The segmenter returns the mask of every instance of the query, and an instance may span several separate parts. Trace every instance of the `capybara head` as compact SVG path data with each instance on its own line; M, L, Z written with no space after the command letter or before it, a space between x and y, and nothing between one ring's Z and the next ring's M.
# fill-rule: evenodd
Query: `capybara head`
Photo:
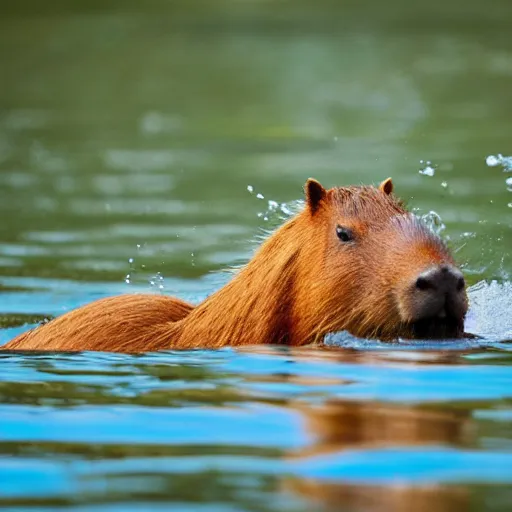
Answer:
M464 320L467 309L467 298L464 279L444 242L413 214L407 211L403 203L394 196L391 178L386 180L378 187L367 186L326 189L317 181L310 179L305 185L306 201L305 215L312 230L311 235L318 243L306 257L315 275L309 281L314 283L310 290L310 296L314 298L313 307L322 309L322 332L346 330L357 336L385 339L408 338L446 338L461 337L464 333Z

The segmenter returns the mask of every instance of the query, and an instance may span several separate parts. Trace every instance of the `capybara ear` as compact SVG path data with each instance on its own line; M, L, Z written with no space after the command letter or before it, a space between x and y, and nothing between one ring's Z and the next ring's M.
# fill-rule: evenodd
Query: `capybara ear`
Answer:
M388 178L382 182L379 186L379 190L383 192L384 194L389 195L393 192L393 186L392 179Z
M304 189L306 197L306 201L311 213L315 213L318 209L322 201L327 196L327 192L321 184L315 179L309 178L305 184Z

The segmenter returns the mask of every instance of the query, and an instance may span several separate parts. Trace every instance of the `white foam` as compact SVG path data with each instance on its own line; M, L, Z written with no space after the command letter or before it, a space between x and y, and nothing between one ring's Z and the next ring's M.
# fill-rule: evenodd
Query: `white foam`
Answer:
M468 289L468 293L470 304L470 308L467 316L466 327L466 331L487 338L498 340L512 339L512 283L509 282L499 283L495 281L488 282L482 281Z

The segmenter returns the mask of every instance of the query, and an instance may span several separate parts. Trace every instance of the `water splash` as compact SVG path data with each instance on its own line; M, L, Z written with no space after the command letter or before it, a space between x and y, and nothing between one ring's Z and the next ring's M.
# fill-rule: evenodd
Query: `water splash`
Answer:
M303 200L297 200L289 202L279 202L269 199L267 202L267 206L266 210L258 212L257 216L266 222L282 222L288 219L295 214L302 208L304 203ZM255 197L260 200L264 200L265 198L263 194L257 193ZM254 192L254 187L248 184L247 189L252 195Z
M467 317L466 328L467 331L487 338L506 339L512 339L512 315L510 314L512 310L512 283L508 282L500 283L494 280L489 283L485 281L481 281L468 289L468 293L470 304L470 309Z
M422 351L457 351L478 348L483 344L480 341L469 338L456 339L434 340L405 339L401 338L394 341L381 341L376 339L360 338L352 335L346 331L342 331L327 334L324 338L324 342L327 346L344 348L367 351L383 351L389 353L394 352L394 358L399 357L399 353L402 353L401 359L416 360L424 359Z
M156 289L160 291L164 290L164 276L159 272L158 271L155 275L149 278L149 283L152 289Z
M131 257L128 260L129 266L129 270L124 279L125 283L129 285L132 284L137 272L135 264L135 258ZM137 252L138 253L140 253L141 245L142 244L136 244ZM140 265L143 269L146 265Z
M273 200L268 200L266 210L257 214L258 217L263 219L266 222L284 222L300 210L304 203L302 200L289 202L289 203L284 202L280 203Z
M431 161L428 161L420 160L420 164L422 165L422 169L421 167L418 172L423 175L430 177L434 176L436 171L436 166L433 165Z
M129 271L125 277L125 283L129 285L130 284L132 284L132 280L134 275L136 271L134 263L134 258L129 258L128 261L130 267Z
M512 172L512 156L503 156L501 153L496 155L490 155L486 157L486 162L487 166L492 167L502 166L504 172ZM512 192L512 177L505 180L507 191ZM512 203L508 203L507 206L510 207Z
M446 228L446 226L442 220L441 216L437 212L433 211L429 211L428 213L418 216L430 230L437 235L440 235Z
M512 156L503 156L501 153L496 155L490 155L486 157L486 162L487 166L491 167L495 167L499 166L503 167L503 172L512 172Z

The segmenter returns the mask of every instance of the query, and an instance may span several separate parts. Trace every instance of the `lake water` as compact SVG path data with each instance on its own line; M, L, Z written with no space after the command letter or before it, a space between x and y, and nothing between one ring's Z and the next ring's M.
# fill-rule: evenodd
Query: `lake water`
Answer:
M174 511L509 511L512 503L512 124L512 6L509 1L435 0L419 4L400 0L352 2L288 0L205 1L125 0L26 0L1 7L0 29L0 344L39 321L104 296L139 291L174 294L197 303L229 279L220 269L246 262L262 229L275 226L283 209L301 197L301 185L312 175L327 186L377 182L392 175L397 193L449 241L471 287L467 329L482 339L457 343L385 344L339 335L326 350L252 347L237 350L172 352L134 356L106 354L0 354L0 506L11 510Z

